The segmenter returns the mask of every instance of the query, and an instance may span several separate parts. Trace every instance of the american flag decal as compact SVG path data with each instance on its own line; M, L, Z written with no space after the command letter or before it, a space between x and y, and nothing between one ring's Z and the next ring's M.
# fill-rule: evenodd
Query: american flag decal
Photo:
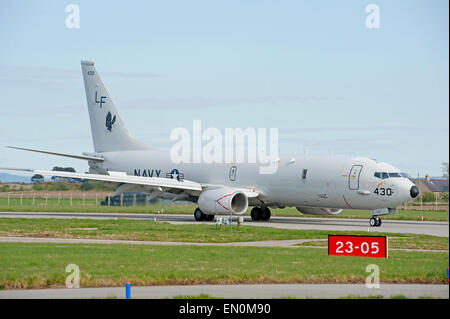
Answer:
M183 181L184 177L184 173L180 173L177 169L173 169L170 173L166 173L166 178L170 178L171 179L175 178L179 181Z

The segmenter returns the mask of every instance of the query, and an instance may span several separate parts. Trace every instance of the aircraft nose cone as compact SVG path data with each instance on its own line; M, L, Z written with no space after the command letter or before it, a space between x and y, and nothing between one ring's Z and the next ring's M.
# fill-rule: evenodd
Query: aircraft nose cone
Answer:
M416 198L419 195L420 191L419 193L419 189L418 187L414 185L414 186L411 187L410 191L410 195L412 198Z

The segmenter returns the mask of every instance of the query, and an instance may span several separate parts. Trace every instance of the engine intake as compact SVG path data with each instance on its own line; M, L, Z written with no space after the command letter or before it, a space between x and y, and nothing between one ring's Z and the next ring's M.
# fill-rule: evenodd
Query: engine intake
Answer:
M338 214L342 212L342 209L330 208L310 207L296 207L296 209L300 212L304 214L311 215L334 215Z
M245 213L248 207L248 198L243 192L231 189L225 188L219 188L215 189L207 190L201 194L198 200L198 204L200 209L203 213L212 215L213 214L229 215L230 213L238 215L241 215Z

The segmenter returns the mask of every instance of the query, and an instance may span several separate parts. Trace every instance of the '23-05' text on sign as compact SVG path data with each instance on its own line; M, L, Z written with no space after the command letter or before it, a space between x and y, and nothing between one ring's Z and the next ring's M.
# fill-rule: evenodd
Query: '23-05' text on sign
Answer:
M388 236L356 236L334 235L328 235L328 255L343 256L356 256L380 258L388 258Z

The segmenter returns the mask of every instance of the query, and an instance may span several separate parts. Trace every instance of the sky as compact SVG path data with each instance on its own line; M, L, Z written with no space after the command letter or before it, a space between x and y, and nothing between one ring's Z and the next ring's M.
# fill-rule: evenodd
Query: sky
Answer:
M296 154L365 156L390 163L411 175L442 176L441 163L449 159L449 5L447 0L350 1L270 1L266 0L226 1L24 1L2 0L0 6L0 167L47 169L57 166L71 166L81 173L87 170L87 162L8 149L7 145L78 154L93 151L88 115L80 65L80 60L95 60L97 70L128 129L133 136L159 149L168 150L175 142L168 139L173 128L184 127L192 131L193 120L201 120L204 128L278 128L280 153ZM68 28L66 7L74 3L79 9L79 28ZM379 28L369 28L366 22L373 11L365 12L370 3L378 7Z

